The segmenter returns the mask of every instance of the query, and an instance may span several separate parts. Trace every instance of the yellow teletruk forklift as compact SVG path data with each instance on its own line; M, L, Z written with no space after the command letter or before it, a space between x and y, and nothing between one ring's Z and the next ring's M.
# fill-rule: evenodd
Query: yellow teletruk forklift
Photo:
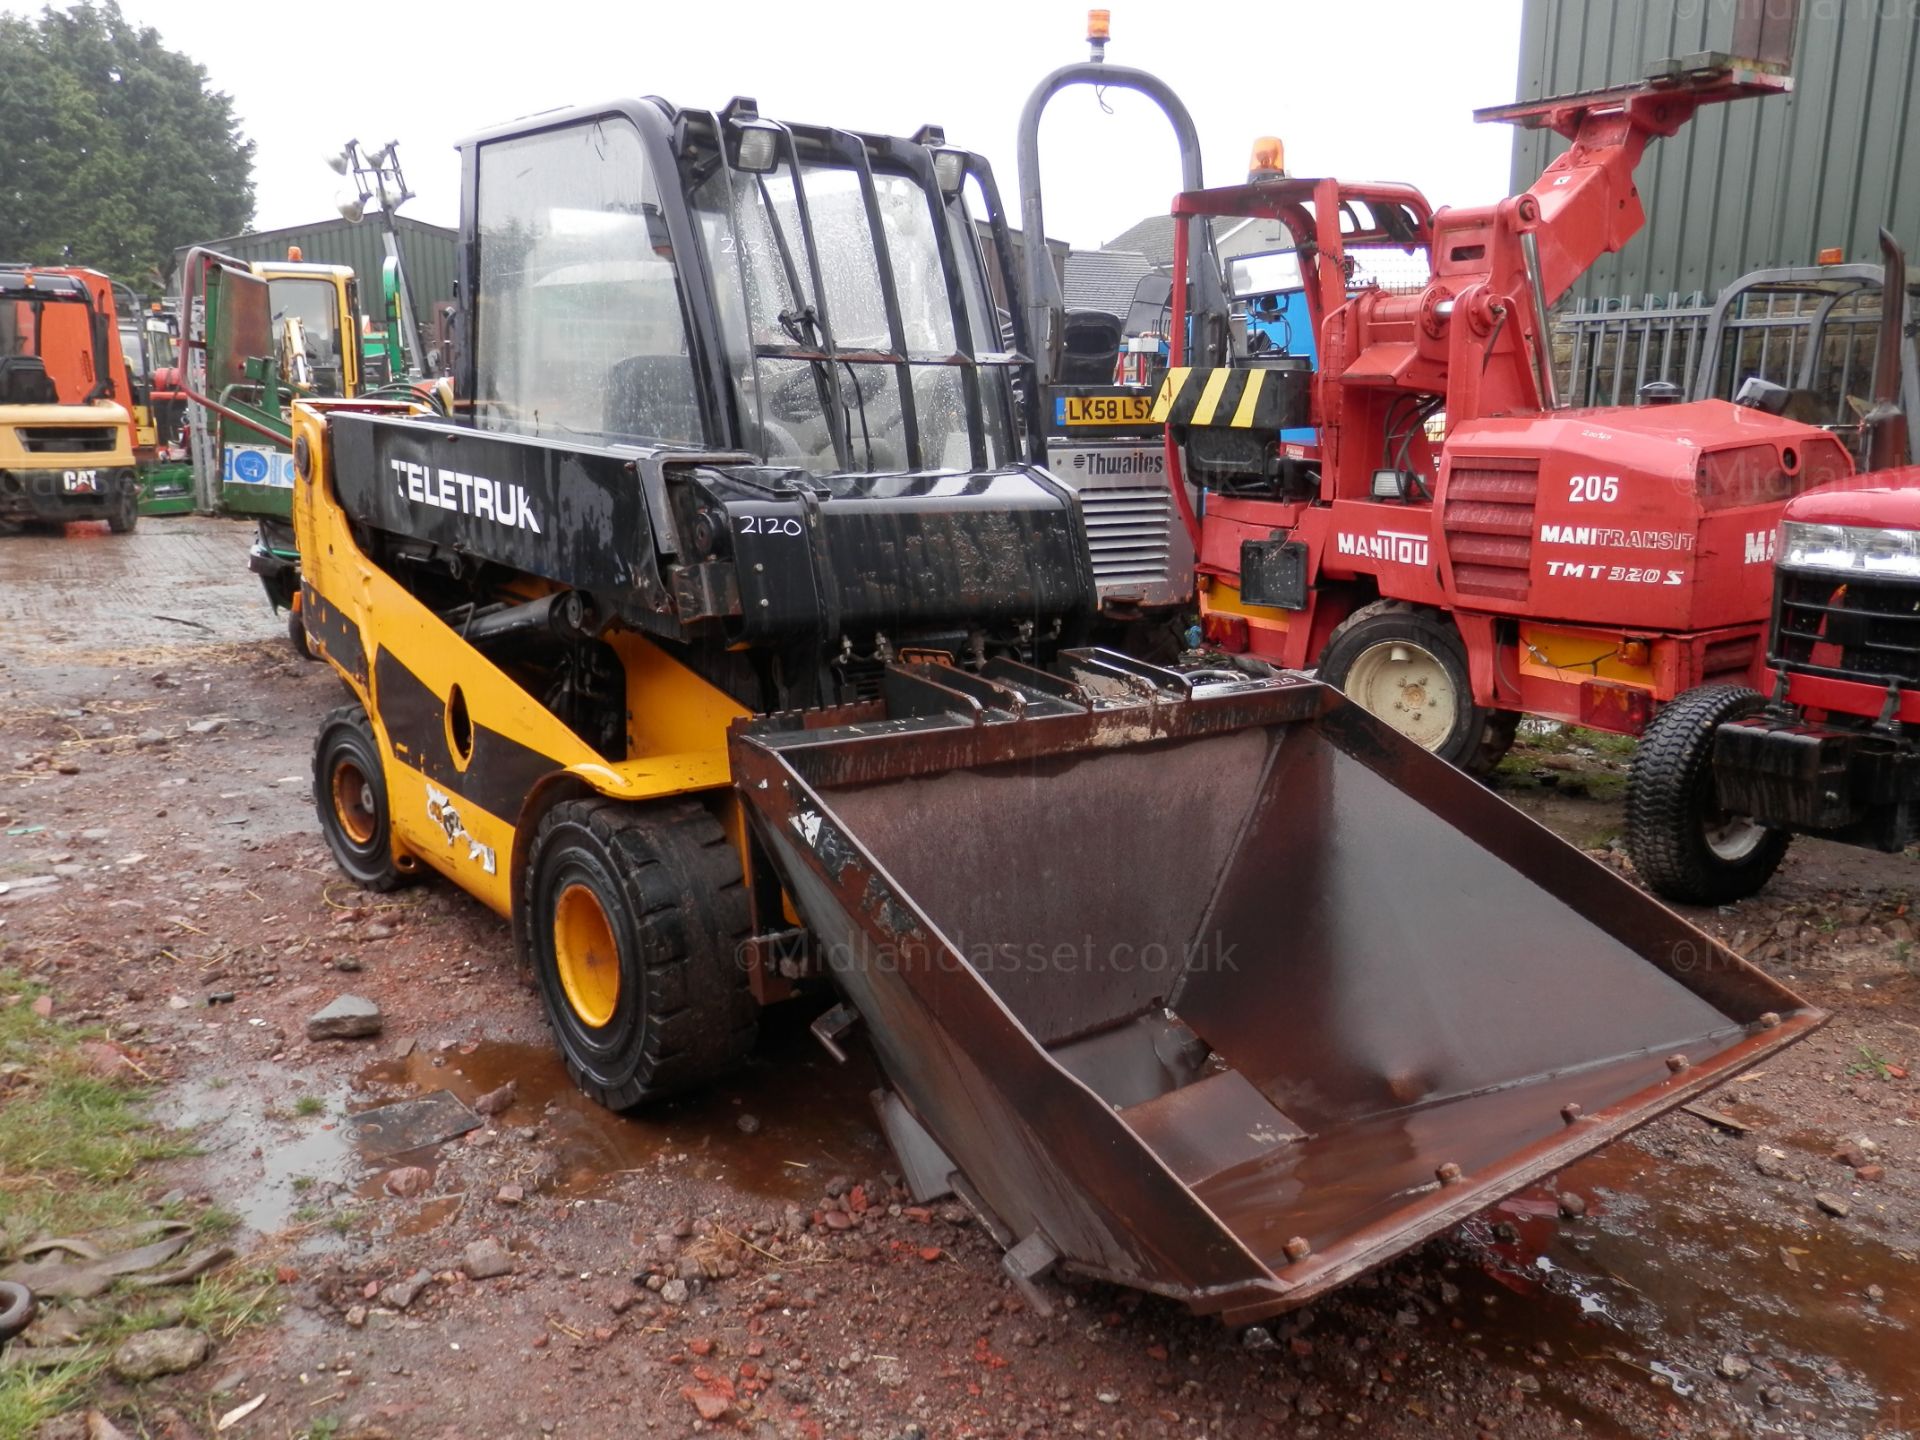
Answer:
M959 1193L1007 1247L1007 1271L1026 1288L1053 1264L1149 1290L1240 1324L1302 1304L1802 1036L1823 1017L1758 971L1311 679L1248 674L1201 656L1165 666L1094 646L1103 618L1077 497L1047 472L1020 303L1003 343L975 215L1010 277L1014 247L988 166L928 126L909 139L774 122L740 97L716 114L644 99L540 117L466 143L453 413L346 399L295 407L295 517L307 634L358 697L324 724L314 756L319 821L343 870L376 889L436 870L509 919L571 1073L589 1095L623 1108L702 1083L749 1053L759 1008L799 991L838 993L814 1029L836 1051L863 1034L887 1077L880 1119L918 1196Z

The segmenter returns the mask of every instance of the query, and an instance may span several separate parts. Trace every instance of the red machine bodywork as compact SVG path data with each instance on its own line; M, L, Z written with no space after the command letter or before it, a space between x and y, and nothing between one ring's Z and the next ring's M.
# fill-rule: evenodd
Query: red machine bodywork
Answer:
M1487 207L1433 211L1412 187L1282 178L1177 196L1174 216L1264 217L1286 225L1298 250L1319 352L1309 411L1319 444L1285 447L1290 458L1318 462L1318 492L1297 500L1207 494L1202 519L1187 502L1181 434L1168 426L1169 474L1196 538L1203 630L1212 641L1295 668L1314 664L1339 621L1373 599L1401 600L1449 613L1466 645L1475 703L1637 734L1659 704L1706 680L1762 683L1775 532L1783 503L1799 492L1852 474L1845 445L1824 431L1718 401L1629 409L1573 411L1554 408L1546 310L1599 255L1619 249L1644 223L1632 172L1650 139L1675 132L1701 104L1784 91L1790 82L1767 71L1725 65L1667 82L1484 112L1482 117L1553 127L1573 142L1528 192ZM1238 592L1243 541L1298 540L1307 546L1308 605L1299 611L1243 603ZM1391 246L1428 250L1430 277L1418 294L1349 289L1348 251ZM1176 224L1172 365L1184 365L1188 226ZM1413 471L1422 489L1403 499L1372 499L1373 472L1385 467ZM1424 406L1443 405L1445 438L1436 446L1411 418Z
M1883 530L1920 531L1920 464L1879 473L1872 484L1843 485L1803 494L1784 508L1783 519L1806 523ZM1888 701L1887 687L1879 683L1810 674L1788 668L1784 701L1809 713L1809 719L1817 722L1836 715L1878 720L1885 712ZM1906 723L1920 725L1920 690L1902 688L1894 718Z

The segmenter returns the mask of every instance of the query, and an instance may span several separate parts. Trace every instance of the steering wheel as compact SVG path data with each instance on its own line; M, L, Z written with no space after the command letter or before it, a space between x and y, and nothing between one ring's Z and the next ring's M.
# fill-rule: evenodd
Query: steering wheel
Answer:
M819 417L821 406L813 367L810 363L804 368L796 368L773 383L767 390L766 405L768 413L789 424L801 424ZM872 404L887 382L882 366L868 364L838 365L839 388L850 407L857 408L862 403Z
M818 414L820 404L815 377L811 364L795 367L769 385L765 392L765 408L768 413L789 424L802 423Z

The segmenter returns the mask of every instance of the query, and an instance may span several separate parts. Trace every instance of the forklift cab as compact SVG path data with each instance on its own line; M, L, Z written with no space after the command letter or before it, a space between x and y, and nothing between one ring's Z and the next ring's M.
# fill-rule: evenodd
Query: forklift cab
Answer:
M1330 180L1263 174L1243 185L1185 193L1175 200L1176 219L1201 216L1271 224L1283 242L1276 248L1233 258L1225 270L1245 352L1229 370L1194 362L1184 314L1190 266L1209 262L1190 256L1187 226L1176 223L1171 368L1155 410L1168 426L1168 445L1181 453L1183 474L1201 488L1230 496L1301 501L1331 498L1323 495L1318 428L1311 413L1312 376L1319 363L1319 339L1329 315L1363 290L1389 287L1397 261L1425 273L1430 216L1423 197L1402 185L1350 185ZM1420 471L1426 454L1423 417L1405 417L1407 473ZM1417 499L1420 488L1410 485L1398 498Z
M564 116L541 128L483 135L465 146L464 271L474 302L456 335L455 387L480 427L543 437L746 452L766 466L819 476L994 472L1020 464L1011 377L1024 358L1003 346L967 194L983 199L1004 268L1012 251L990 171L928 127L916 143L760 119L751 99L737 98L718 115L646 102Z
M178 340L172 317L156 308L146 310L130 295L115 297L122 302L118 322L119 343L127 372L136 432L136 449L146 452L178 443L185 403L177 392Z
M302 395L317 398L352 397L362 391L356 278L349 267L291 261L255 264L252 271L267 282L272 341L282 381Z

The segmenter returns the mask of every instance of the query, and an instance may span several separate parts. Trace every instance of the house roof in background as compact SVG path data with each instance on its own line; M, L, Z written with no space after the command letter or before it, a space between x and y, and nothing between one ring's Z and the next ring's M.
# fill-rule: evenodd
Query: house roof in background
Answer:
M1072 251L1066 256L1063 289L1066 310L1071 311L1095 310L1125 319L1141 279L1155 268L1143 254L1104 249L1095 251Z
M1216 248L1224 260L1239 255L1285 248L1290 245L1288 233L1278 221L1220 217L1212 221ZM1156 267L1171 266L1173 255L1173 219L1167 215L1155 215L1141 220L1105 244L1102 250L1138 252Z

